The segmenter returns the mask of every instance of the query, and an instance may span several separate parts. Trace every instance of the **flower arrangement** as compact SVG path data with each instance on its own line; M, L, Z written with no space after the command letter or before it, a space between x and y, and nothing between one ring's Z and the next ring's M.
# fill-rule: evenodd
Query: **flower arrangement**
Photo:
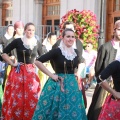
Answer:
M60 32L64 31L63 30L63 25L65 21L72 21L75 25L75 29L76 29L75 33L77 38L80 39L84 40L83 41L83 46L86 46L87 42L91 42L93 45L94 49L97 49L98 43L98 37L99 25L97 25L97 22L95 14L89 10L88 11L86 10L81 11L81 12L76 10L75 8L74 10L68 11L69 12L60 19L62 19L62 23L60 25Z

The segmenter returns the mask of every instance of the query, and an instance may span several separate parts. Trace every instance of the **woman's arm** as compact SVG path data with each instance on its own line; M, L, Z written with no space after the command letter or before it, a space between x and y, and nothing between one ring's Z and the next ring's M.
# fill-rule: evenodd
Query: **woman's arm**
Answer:
M114 76L119 75L120 63L119 61L115 61L113 62L106 67L101 73L97 79L97 82L106 90L112 94L115 98L120 99L120 92L115 91L113 88L111 88L106 80L109 76ZM113 78L113 82L115 79L116 78Z
M102 83L101 81L101 85L100 83L101 87L102 87L107 91L113 95L115 97L113 98L120 99L120 92L115 91L114 89L110 87L107 81L103 81Z
M3 60L12 66L17 66L17 63L13 62L13 60L5 53L4 53L1 55Z
M44 66L42 62L36 60L35 63L36 66L44 73L56 81L58 80L58 75L56 75L52 73Z
M37 50L39 57L44 54L44 52L42 48L42 44L39 42L41 41L37 41L37 48L38 46Z

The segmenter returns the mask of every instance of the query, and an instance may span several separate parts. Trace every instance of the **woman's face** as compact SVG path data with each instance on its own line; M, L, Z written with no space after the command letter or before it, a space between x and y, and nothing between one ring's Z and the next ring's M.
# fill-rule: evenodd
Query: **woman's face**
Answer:
M50 39L49 38L50 43L52 46L56 43L57 39L57 36L56 35L52 35Z
M75 40L75 36L74 32L70 31L66 31L64 36L63 39L64 44L68 47L71 47L73 44Z
M35 26L34 25L31 25L27 26L27 27L25 31L26 36L27 38L31 38L35 36Z
M24 30L23 26L19 26L21 27L16 28L16 34L20 36L22 36L24 32Z
M14 32L14 27L13 26L9 26L7 30L7 33L11 36L13 36Z
M120 41L120 27L119 27L115 29L114 32L114 36L117 41Z

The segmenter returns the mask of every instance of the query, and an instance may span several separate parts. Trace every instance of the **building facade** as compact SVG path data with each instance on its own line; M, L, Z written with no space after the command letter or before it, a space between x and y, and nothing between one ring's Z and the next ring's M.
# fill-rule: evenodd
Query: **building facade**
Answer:
M13 20L13 4L12 0L6 0L2 1L2 25L8 26L6 25L11 24L12 24Z
M67 0L1 0L2 12L3 15L2 18L3 19L1 25L6 25L8 20L8 25L12 20L13 25L15 21L21 20L25 23L29 22L29 21L33 22L37 25L43 25L41 24L50 25L59 25L60 22L63 15L65 15L69 10L76 9L80 11L81 11L84 9L93 11L96 15L98 15L100 10L98 9L101 7L96 6L96 0L92 0L92 2L87 0ZM98 21L99 20L99 16L98 17ZM5 22L6 20L6 24Z

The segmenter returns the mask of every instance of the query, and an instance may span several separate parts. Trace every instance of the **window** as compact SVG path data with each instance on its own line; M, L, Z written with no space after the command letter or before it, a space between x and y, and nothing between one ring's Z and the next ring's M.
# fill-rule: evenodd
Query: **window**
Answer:
M47 20L46 23L47 27L46 25L46 34L52 31L52 25L51 27L52 23L52 20Z
M5 26L8 26L8 21L5 21Z
M60 20L54 20L54 30L56 35L59 36L59 28Z
M114 11L120 11L120 0L115 0Z
M12 24L12 21L10 21L10 24Z
M7 9L6 12L6 17L12 17L13 15L13 10L9 9L11 10Z
M49 5L47 8L47 14L48 16L55 15L60 15L60 5Z

